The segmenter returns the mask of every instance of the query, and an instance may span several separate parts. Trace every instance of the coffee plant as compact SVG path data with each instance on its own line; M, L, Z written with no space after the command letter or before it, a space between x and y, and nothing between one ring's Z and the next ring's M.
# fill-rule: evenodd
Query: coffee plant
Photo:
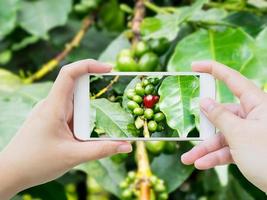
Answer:
M267 4L265 0L141 0L132 1L118 0L1 0L0 7L0 150L5 146L18 129L36 103L46 97L61 66L80 59L91 58L112 64L115 71L191 71L190 64L193 60L213 59L228 65L253 81L265 91L267 87L267 26ZM192 166L184 166L180 161L180 155L196 144L192 142L174 142L152 141L133 143L134 151L129 154L117 155L78 166L57 180L21 192L14 199L76 200L81 199L99 200L118 199L162 200L166 199L201 200L240 199L245 200L266 199L265 194L248 182L235 165L223 166L204 171L198 171ZM179 136L194 136L198 134L197 99L199 88L195 80L186 81L159 77L141 77L125 79L107 76L91 79L91 130L93 136L119 134L123 136L130 134L145 137L153 137L159 134L175 134ZM233 102L237 101L224 84L217 82L217 99L221 102ZM166 102L176 100L179 94L185 101L170 108ZM179 117L172 110L181 110ZM187 91L188 84L195 89ZM131 121L132 127L124 126Z

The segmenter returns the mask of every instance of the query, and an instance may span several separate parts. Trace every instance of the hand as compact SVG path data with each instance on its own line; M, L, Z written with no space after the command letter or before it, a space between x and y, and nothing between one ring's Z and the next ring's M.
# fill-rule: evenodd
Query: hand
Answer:
M7 199L18 192L30 187L50 181L62 175L67 171L80 163L101 158L107 156L118 153L125 153L129 152L133 149L130 144L126 142L96 141L92 142L81 142L74 139L72 131L73 101L73 94L75 79L84 74L91 72L97 73L110 72L111 66L92 60L82 60L63 67L60 72L47 98L37 104L27 119L8 145L0 154L0 200Z
M182 156L182 162L185 164L194 164L197 169L208 169L218 165L233 163L235 163L247 179L264 191L267 192L267 158L266 160L267 152L267 94L263 92L250 81L241 75L236 71L216 62L210 61L202 61L192 63L193 71L209 73L218 79L223 81L238 99L240 100L240 104L220 104L210 99L203 99L199 105L208 118L221 132L217 134L212 138L204 141Z

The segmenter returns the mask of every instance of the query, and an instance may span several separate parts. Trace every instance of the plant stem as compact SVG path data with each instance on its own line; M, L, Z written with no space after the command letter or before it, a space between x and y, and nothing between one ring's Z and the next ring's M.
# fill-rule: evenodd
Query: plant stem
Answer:
M150 185L149 178L152 174L150 167L148 156L146 149L145 144L143 141L139 141L137 142L136 143L136 155L138 167L138 176L141 181L140 182L140 194L139 199L142 200L150 200L150 189L151 191Z
M113 84L117 82L119 78L119 75L116 75L110 82L107 86L101 89L98 93L91 97L91 99L95 99L107 92L113 85Z
M138 178L140 181L140 193L139 200L150 200L150 196L151 188L150 184L149 179L152 173L150 167L148 156L146 149L145 144L143 141L139 141L137 142L136 143L136 154L138 169ZM140 25L145 15L145 10L144 1L146 0L136 0L134 11L134 16L132 22L132 30L133 34L132 45L133 46L141 39L140 30ZM147 122L145 120L144 127L144 136L149 134L147 126Z
M139 41L141 36L140 33L140 25L145 15L145 11L144 0L137 0L135 4L134 11L134 16L132 22L132 26L131 28L134 35L133 36L132 42L132 46L136 46L134 45Z
M80 43L84 37L87 31L92 23L92 20L90 16L87 16L83 21L80 29L79 30L73 38L67 45L66 43L64 50L60 53L54 58L53 58L46 63L42 65L40 69L36 72L25 79L22 81L27 84L28 84L40 79L56 68L59 64L74 48L78 47Z

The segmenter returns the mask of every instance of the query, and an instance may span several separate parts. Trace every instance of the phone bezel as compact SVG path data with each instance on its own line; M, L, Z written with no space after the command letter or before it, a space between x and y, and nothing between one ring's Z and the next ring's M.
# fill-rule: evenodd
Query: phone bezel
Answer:
M216 95L216 88L215 79L209 74L204 73L188 72L112 72L110 73L90 73L82 76L77 80L76 80L74 92L74 100L73 125L74 135L78 140L87 141L99 140L122 141L150 141L154 140L177 141L199 141L204 140L210 137L215 134L215 128L202 112L200 110L200 137L156 137L144 138L140 137L118 138L105 137L95 138L90 138L89 130L90 130L89 120L90 106L89 89L90 91L89 75L98 75L103 76L107 75L134 76L140 75L151 76L166 76L179 75L198 75L200 80L200 99L206 98L210 98L215 99Z

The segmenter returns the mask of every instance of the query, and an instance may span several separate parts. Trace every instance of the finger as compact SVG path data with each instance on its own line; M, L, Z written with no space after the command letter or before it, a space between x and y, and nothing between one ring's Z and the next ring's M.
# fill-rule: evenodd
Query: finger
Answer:
M219 104L212 99L208 98L201 100L200 105L201 109L207 117L211 123L223 133L227 140L228 142L229 140L228 139L230 136L237 135L236 131L236 127L238 127L242 126L243 121L242 120L244 119L242 119L225 108L223 105Z
M76 153L78 155L77 158L78 163L86 162L87 161L99 159L119 153L128 153L132 151L132 147L130 143L126 142L104 141L100 141L82 142L78 142L78 141L74 143L74 145L73 149Z
M220 63L213 61L196 61L198 62L193 62L192 65L193 71L203 72L212 74L212 75L218 79L223 81L233 93L236 96L240 99L242 105L247 113L251 111L251 110L262 102L263 94L263 92L258 88L253 83L243 76L238 72Z
M222 148L227 144L223 135L224 134L218 133L211 138L205 141L196 146L186 153L182 155L181 160L184 164L188 165L192 164L198 159L214 151L218 150Z
M234 162L232 158L231 153L229 147L225 147L223 148L218 150L210 153L202 157L197 160L196 160L194 164L196 168L201 170L208 169L215 167L215 166L229 164Z
M231 112L236 115L242 118L245 118L246 117L246 113L243 111L242 107L238 104L231 103L227 103L222 105L224 106L224 107Z
M62 104L62 100L66 99L67 100L72 99L73 95L73 92L75 84L75 80L81 76L88 73L103 73L108 72L112 69L110 65L106 64L90 59L85 59L87 60L83 60L72 63L63 67L62 67L56 80L50 92L49 97L56 101L58 101Z

